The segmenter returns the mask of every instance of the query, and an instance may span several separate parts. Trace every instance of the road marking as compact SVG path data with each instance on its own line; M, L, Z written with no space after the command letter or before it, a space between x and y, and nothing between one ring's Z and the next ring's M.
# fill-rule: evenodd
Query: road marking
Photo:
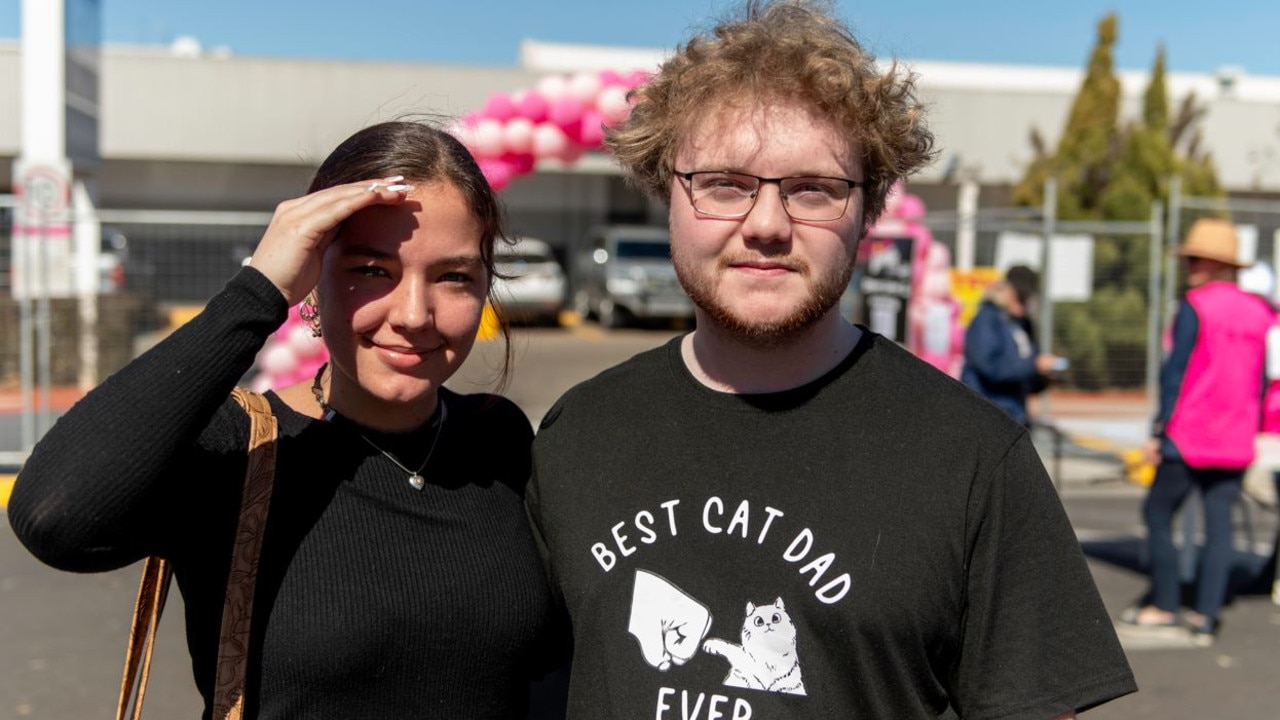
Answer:
M1116 633L1124 650L1129 651L1160 650L1201 649L1192 640L1190 634L1183 628L1136 628L1120 623L1116 623Z
M579 338L594 342L599 342L605 340L606 334L602 329L597 326L584 324L571 328L573 335Z
M0 475L0 509L6 509L11 495L16 476L14 475Z

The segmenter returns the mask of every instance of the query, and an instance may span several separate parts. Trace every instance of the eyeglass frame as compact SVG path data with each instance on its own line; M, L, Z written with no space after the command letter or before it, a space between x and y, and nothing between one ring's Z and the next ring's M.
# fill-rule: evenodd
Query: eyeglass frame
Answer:
M799 222L833 222L844 217L848 210L849 200L853 193L846 196L841 212L833 218L821 220L804 219L793 217L787 202L788 195L782 192L781 182L787 180L815 179L820 180L833 180L846 183L850 191L860 188L864 189L870 186L868 182L833 176L806 175L769 178L736 171L710 170L684 172L673 170L673 175L685 180L686 194L695 212L705 216L717 219L736 220L746 218L754 208L758 200L760 188L764 183L773 183L778 185L784 211L791 220ZM699 174L733 175L756 180L758 184L754 192L750 195L751 203L744 213L729 215L705 212L698 207L693 197L692 177Z

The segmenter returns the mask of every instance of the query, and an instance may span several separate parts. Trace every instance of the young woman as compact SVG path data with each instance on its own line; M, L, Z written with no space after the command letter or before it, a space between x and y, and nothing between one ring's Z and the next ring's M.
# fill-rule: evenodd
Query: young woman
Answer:
M209 718L224 594L246 463L248 418L228 395L292 305L302 300L332 359L313 381L267 394L279 424L275 481L255 589L245 718L524 718L528 681L558 660L556 616L522 507L532 434L529 421L513 403L493 395L458 395L442 387L471 351L490 285L494 244L502 235L500 208L468 150L443 131L415 122L390 122L363 129L341 144L321 165L306 196L280 204L250 263L189 323L93 390L44 437L19 475L9 509L11 525L26 546L46 564L72 571L110 571L154 554L170 560L184 599L194 673Z

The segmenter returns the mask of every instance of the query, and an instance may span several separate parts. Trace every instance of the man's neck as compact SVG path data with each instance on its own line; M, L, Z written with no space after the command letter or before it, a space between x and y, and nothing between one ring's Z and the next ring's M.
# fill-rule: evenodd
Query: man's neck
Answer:
M714 390L739 394L755 394L782 391L802 386L821 377L842 362L854 348L861 336L861 330L842 319L834 310L819 322L799 334L776 345L753 344L716 326L699 313L698 329L683 339L681 349L682 358L689 371L702 384Z

